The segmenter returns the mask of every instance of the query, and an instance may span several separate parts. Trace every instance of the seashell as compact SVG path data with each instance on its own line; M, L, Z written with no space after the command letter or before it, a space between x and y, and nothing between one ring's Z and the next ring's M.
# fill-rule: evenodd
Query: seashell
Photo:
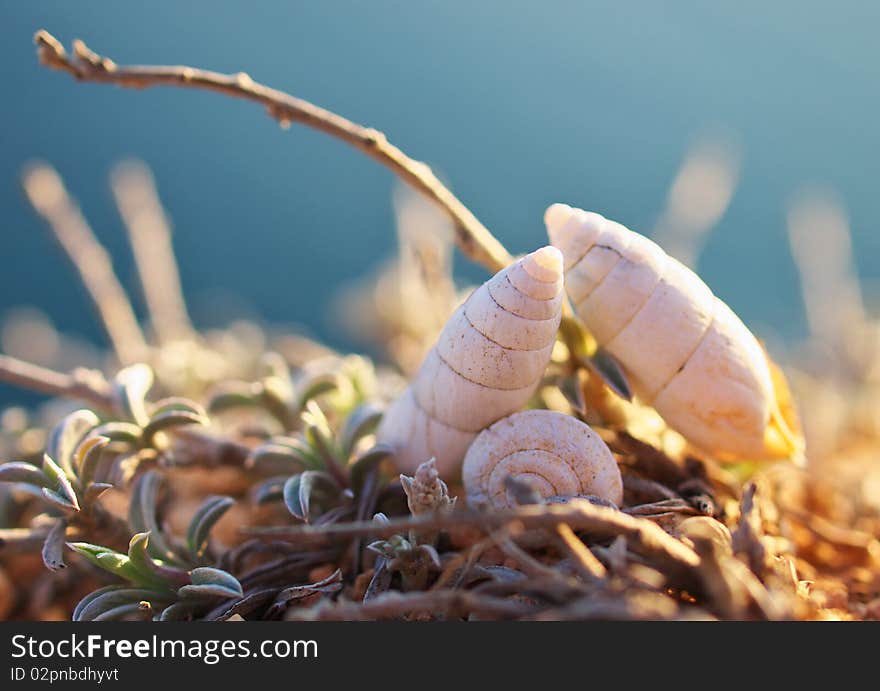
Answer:
M522 408L533 394L549 362L560 320L563 295L562 278L562 254L548 245L514 262L475 290L449 320L407 389L389 407L377 432L377 441L395 446L397 468L411 475L421 463L434 456L440 476L449 479L458 472L466 450L478 432L499 419Z
M473 505L490 505L500 508L510 507L516 504L509 495L505 480L509 476L529 484L541 497L591 495L618 505L622 502L623 490L621 474L613 456L603 441L588 425L573 417L559 412L546 410L528 410L515 413L496 422L478 435L468 450L463 463L463 482L468 502Z
M779 406L785 395L776 389L770 361L755 337L726 304L717 298L695 273L673 258L651 240L599 215L556 203L546 210L545 221L552 244L564 253L566 289L576 311L601 346L618 360L640 400L654 407L666 422L695 446L724 460L792 457L800 450L802 442L788 406Z

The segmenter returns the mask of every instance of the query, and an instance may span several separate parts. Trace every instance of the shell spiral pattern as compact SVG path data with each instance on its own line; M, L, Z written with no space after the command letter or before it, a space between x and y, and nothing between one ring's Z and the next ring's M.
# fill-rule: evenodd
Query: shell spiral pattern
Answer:
M468 450L463 465L463 480L468 502L473 505L491 505L497 508L511 507L516 504L508 495L505 480L509 475L527 483L544 498L555 496L593 495L621 504L623 491L621 475L616 462L607 446L588 425L569 415L549 410L525 410L503 418L479 434Z
M576 311L597 340L621 364L636 394L694 445L723 459L789 457L797 450L797 440L779 411L767 356L755 337L726 304L717 298L696 274L673 258L651 240L599 215L556 203L546 210L545 221L552 244L564 254L566 289Z
M401 472L413 473L420 463L434 456L440 476L448 479L456 475L468 447L478 432L497 420L522 408L534 392L549 362L560 320L563 295L563 257L555 247L546 246L514 262L475 290L450 318L410 385L388 408L377 433L378 441L394 446L396 463Z

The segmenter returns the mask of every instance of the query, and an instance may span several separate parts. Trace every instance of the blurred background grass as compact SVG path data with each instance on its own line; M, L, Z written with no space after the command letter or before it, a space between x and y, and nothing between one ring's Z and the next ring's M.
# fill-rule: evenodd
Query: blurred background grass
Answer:
M20 191L19 175L26 161L41 157L56 166L115 260L115 266L143 314L131 253L106 180L112 165L124 157L140 157L153 169L163 201L172 217L183 285L197 327L219 326L238 316L258 316L274 324L299 324L336 347L360 347L334 320L330 304L342 285L370 271L394 250L391 174L340 143L298 127L284 133L251 105L201 93L162 89L137 94L75 82L38 66L30 37L43 26L67 43L76 36L122 63L183 63L224 71L239 71L386 132L405 151L432 164L473 212L515 253L545 242L541 216L548 202L563 201L596 210L649 235L661 230L668 191L694 142L720 146L732 171L730 204L704 244L698 267L706 280L759 334L773 341L802 338L807 329L798 276L786 235L786 209L806 186L830 189L849 216L856 267L871 300L873 283L880 275L879 119L880 56L875 37L880 5L860 2L742 2L719 5L697 2L393 2L268 2L249 8L237 3L3 3L0 60L5 89L0 119L0 208L3 212L3 269L0 273L0 322L24 305L36 305L62 332L102 345L104 339L71 269ZM461 260L457 274L475 281L483 272ZM22 393L0 386L0 402L28 400Z

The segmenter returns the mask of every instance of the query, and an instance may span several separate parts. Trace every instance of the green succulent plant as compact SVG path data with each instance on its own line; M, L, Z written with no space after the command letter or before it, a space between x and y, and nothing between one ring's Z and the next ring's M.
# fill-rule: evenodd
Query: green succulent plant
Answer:
M234 503L234 499L227 496L210 496L203 500L191 519L184 537L179 538L169 534L160 527L158 506L163 479L158 472L151 470L139 476L132 485L128 516L128 523L135 532L149 533L151 537L148 547L149 555L166 563L190 568L210 563L209 543L210 531Z
M336 413L345 415L354 408L375 395L376 377L372 362L356 355L324 358L293 374L286 361L278 353L269 352L261 358L262 375L256 382L230 381L216 387L209 397L208 410L213 414L236 408L248 408L263 409L272 416L285 431L299 429L301 416L310 401L320 398L327 399L329 405Z
M301 521L331 520L353 513L363 495L377 489L370 478L379 465L393 453L389 447L380 444L365 449L362 441L375 431L383 412L381 407L371 402L365 402L353 408L343 417L336 412L334 425L315 400L306 403L299 420L300 432L294 436L275 436L253 450L245 463L249 467L273 474L256 486L252 495L257 503L283 500L291 514Z
M374 575L368 590L368 595L373 595L378 589L378 583L390 584L389 574L399 573L403 590L421 590L425 588L431 575L441 570L440 557L435 547L430 544L417 542L399 535L394 535L386 539L374 541L367 546L368 550L378 555L374 569ZM374 522L387 523L389 518L380 513L374 516Z
M80 601L73 612L73 621L104 621L137 617L170 620L191 618L215 606L219 600L243 597L242 587L238 580L226 571L210 567L198 567L188 570L156 558L150 548L150 532L141 532L132 536L126 555L105 547L83 542L69 543L69 547L96 566L126 581L127 585L112 585L92 592Z
M242 586L236 578L227 572L213 567L209 547L211 530L235 501L230 497L214 496L206 498L195 512L183 537L177 538L161 528L157 509L163 480L158 472L151 470L137 477L131 488L128 523L136 532L129 542L127 555L104 546L83 542L70 542L68 546L96 566L126 581L128 585L106 587L89 594L79 604L74 612L74 620L105 620L136 617L154 617L161 620L192 618L216 606L219 600L242 597Z
M115 416L103 418L90 409L79 409L65 416L49 433L45 452L39 465L26 461L12 461L0 465L0 483L11 483L45 503L52 518L48 524L42 552L44 563L52 570L64 567L63 549L68 527L90 525L108 518L97 503L98 498L111 487L126 484L134 475L141 463L157 455L157 434L180 425L203 424L207 422L206 414L196 403L180 398L169 398L148 406L145 397L153 382L151 369L145 365L134 365L120 371L113 381L111 394Z

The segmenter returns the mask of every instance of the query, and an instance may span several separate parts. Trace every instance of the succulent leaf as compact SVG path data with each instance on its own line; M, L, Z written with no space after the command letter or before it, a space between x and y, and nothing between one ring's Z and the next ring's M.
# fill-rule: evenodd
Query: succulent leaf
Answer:
M124 419L143 427L147 425L150 419L147 412L146 395L152 386L154 378L152 369L147 364L139 363L120 370L114 378L112 394L115 406L120 416Z
M208 567L199 567L190 572L192 584L181 587L178 591L178 596L184 599L212 598L217 597L230 598L243 596L243 591L240 582L232 575L219 569Z
M207 406L208 412L217 413L227 410L242 407L255 407L259 404L260 386L245 382L226 382L216 387L210 395Z
M109 438L111 441L133 446L137 446L141 443L142 435L142 431L140 427L134 423L119 421L111 421L100 425L93 429L92 434Z
M48 569L55 571L65 567L63 556L63 551L66 543L65 540L67 525L67 521L63 519L57 519L47 535L43 545L41 553L43 561Z
M366 477L369 472L379 467L383 461L392 457L394 450L390 445L382 444L377 444L357 458L350 466L349 474L350 480L350 486L355 495L358 496L363 488Z
M207 413L197 402L181 397L170 397L157 402L152 409L149 421L143 428L143 438L150 443L157 432L178 426L187 425L206 425L210 423Z
M48 487L52 484L50 478L37 467L31 463L20 461L12 461L0 465L0 482L17 483L25 483L38 488L43 487Z
M309 402L323 395L339 389L339 378L337 374L333 373L320 373L320 374L304 377L298 381L296 387L297 395L295 404L297 410L303 410Z
M306 471L288 479L283 491L285 504L292 515L306 522L310 522L313 515L318 515L342 493L342 489L333 477L328 473L321 471Z
M58 466L48 454L44 454L43 459L43 472L50 480L50 488L43 488L43 493L46 498L53 502L76 511L80 510L79 501L75 490L68 476L62 468Z
M67 543L69 547L95 565L112 574L132 583L139 584L143 582L144 577L127 556L104 546L81 542Z
M133 530L140 533L146 532L150 533L149 550L151 556L173 564L178 561L176 556L164 538L157 520L157 506L159 489L162 481L160 475L155 471L148 471L136 479L132 487L129 509L129 523Z
M352 454L357 443L360 439L374 432L383 414L383 408L371 403L365 403L354 409L348 416L339 434L339 445L343 454L347 459Z
M593 355L585 360L586 367L598 374L609 388L621 398L628 401L632 400L632 390L620 366L614 357L604 349L598 348Z
M47 442L46 452L71 478L75 477L75 470L76 465L75 452L92 429L99 425L100 421L95 413L87 409L81 409L73 412L68 415L52 429Z
M271 471L315 469L321 467L321 461L313 450L301 438L277 436L252 450L245 463L246 467L254 469L260 469L271 468Z
M206 499L201 505L191 520L187 532L187 545L191 556L197 560L202 558L207 547L210 532L217 522L235 502L231 497L223 496L213 496Z
M72 621L93 621L104 613L115 609L123 605L138 603L145 600L153 603L165 597L167 602L167 595L164 596L150 589L133 588L123 585L111 585L94 591L83 597L75 607L72 617Z
M97 436L89 436L79 444L74 453L74 468L82 489L86 491L95 478L96 473L102 453L110 442L109 437Z
M289 476L275 476L257 484L251 491L251 499L257 506L276 501L281 501L284 497L284 487Z

